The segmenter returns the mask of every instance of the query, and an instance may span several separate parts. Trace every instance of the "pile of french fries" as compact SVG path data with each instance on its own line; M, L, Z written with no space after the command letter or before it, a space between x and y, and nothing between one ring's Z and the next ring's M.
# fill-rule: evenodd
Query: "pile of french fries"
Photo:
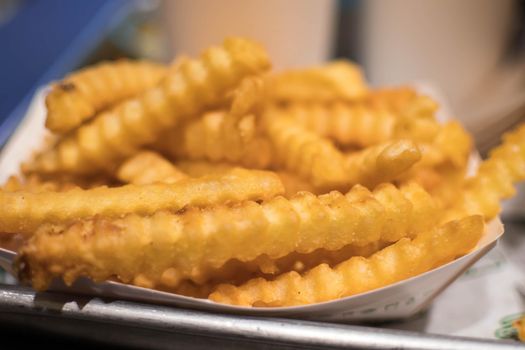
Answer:
M35 289L45 290L56 277L70 284L82 276L97 282L111 280L235 305L273 307L317 303L362 293L426 272L472 251L483 235L485 223L498 215L500 201L513 195L515 182L525 180L525 124L508 133L472 177L466 174L472 147L471 137L457 121L437 122L437 102L410 87L368 88L359 67L347 61L336 61L317 67L273 73L265 49L248 39L229 38L220 46L208 48L198 59L178 58L168 67L149 62L124 60L99 64L73 73L53 85L47 97L47 126L55 138L22 165L22 175L10 178L0 191L0 242L18 250L15 266L19 279L32 284Z

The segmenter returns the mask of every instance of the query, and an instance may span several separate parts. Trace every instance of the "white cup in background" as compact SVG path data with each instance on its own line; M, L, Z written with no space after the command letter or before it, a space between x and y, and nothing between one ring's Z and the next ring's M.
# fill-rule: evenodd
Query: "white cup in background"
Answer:
M332 51L336 21L336 0L168 0L164 0L163 10L172 46L175 54L186 54L194 56L210 45L219 44L227 36L243 36L257 40L266 47L271 57L274 68L278 69L318 64L330 58Z

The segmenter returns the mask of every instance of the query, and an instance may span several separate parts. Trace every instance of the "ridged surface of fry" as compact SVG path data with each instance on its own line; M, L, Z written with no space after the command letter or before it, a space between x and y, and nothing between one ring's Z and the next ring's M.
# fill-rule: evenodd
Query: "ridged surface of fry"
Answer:
M421 153L417 145L410 140L400 140L369 147L360 151L350 153L346 156L345 163L348 184L361 184L369 188L373 188L380 183L393 181L421 159Z
M54 84L46 98L47 115L46 127L54 132L64 133L73 129L103 109L124 99L132 97L154 86L163 78L167 71L166 67L152 62L144 61L119 60L114 62L104 62L88 68L83 69L68 76L63 80Z
M287 306L317 303L357 294L382 287L423 273L467 253L476 246L483 232L484 224L481 216L470 216L458 221L454 221L417 235L415 239L404 238L390 246L383 249L368 258L354 257L332 268L325 264L321 264L303 274L292 272L281 275L273 281L268 281L262 278L254 279L239 287L228 285L219 286L209 297L216 302L246 306Z
M275 166L291 171L308 180L317 188L347 188L349 182L344 163L344 155L328 140L298 125L288 118L272 111L266 115L266 132L273 148L273 155Z
M348 61L341 60L331 62L323 66L289 71L274 75L270 79L268 91L269 98L279 101L331 101L345 99L354 99L362 97L367 93L368 89L362 73L359 67Z
M211 277L208 271L222 267L228 260L251 261L264 254L275 260L292 252L308 253L320 248L337 250L351 243L361 247L374 242L397 240L433 226L438 218L433 200L422 188L416 185L410 185L399 190L392 185L384 184L373 193L358 185L345 195L335 192L319 196L304 192L289 200L280 196L260 204L248 201L231 206L221 205L205 209L190 208L181 214L161 211L147 217L131 214L122 218L112 219L101 217L77 222L68 228L44 226L32 238L23 251L19 266L23 278L32 281L34 288L44 289L53 276L62 277L69 284L80 276L87 276L99 282L115 275L122 281L135 283L137 276L147 280L154 286L171 283L170 287L175 287L180 280L187 279L202 283Z
M37 156L33 163L26 164L27 171L47 172L95 173L102 170L113 171L115 161L123 159L132 154L141 146L153 142L163 131L174 126L182 120L192 117L222 101L226 93L237 85L243 78L263 71L269 67L268 57L261 47L250 41L237 38L226 39L222 47L213 47L206 50L198 60L184 60L156 86L134 98L126 100L113 108L100 114L87 124L82 126L74 133L65 137L51 149Z
M236 166L229 163L219 162L215 162L196 160L180 160L175 162L175 165L185 173L192 177L198 177L211 174L219 174L230 171Z
M206 160L214 162L229 162L252 168L266 168L271 161L271 150L269 142L256 134L255 115L247 115L241 118L235 117L224 111L208 112L201 117L183 124L178 128L167 133L158 143L159 149L167 153L175 159Z
M525 123L513 130L503 136L503 143L491 151L487 160L483 161L479 167L477 173L474 177L467 179L462 195L449 212L446 218L452 218L463 215L470 214L482 214L488 221L498 215L501 210L500 201L503 199L512 197L515 193L514 183L525 180Z
M170 162L157 153L150 151L141 151L123 163L119 168L117 172L118 179L125 183L137 185L142 185L151 184L159 182L168 184L177 182L182 179L187 178L187 175L179 170Z
M383 108L378 108L361 103L349 103L338 102L329 104L323 103L293 103L282 111L299 124L321 136L327 137L344 146L353 145L361 147L365 147L385 142L393 138L395 128L396 118L387 110Z
M433 119L438 108L438 104L431 98L425 95L420 94L413 87L403 87L376 89L371 91L363 98L368 104L387 109L397 116L402 118L417 119Z
M159 210L166 209L177 211L189 206L203 206L231 201L254 200L266 199L283 193L284 189L278 176L271 172L252 170L236 169L228 173L219 175L210 175L195 179L184 179L174 184L128 185L112 188L103 187L87 190L75 189L65 192L45 192L33 193L25 191L13 192L0 192L0 232L31 234L41 225L45 223L54 223L63 224L74 220L98 215L105 216L117 216L130 213L139 213L145 215L152 214Z

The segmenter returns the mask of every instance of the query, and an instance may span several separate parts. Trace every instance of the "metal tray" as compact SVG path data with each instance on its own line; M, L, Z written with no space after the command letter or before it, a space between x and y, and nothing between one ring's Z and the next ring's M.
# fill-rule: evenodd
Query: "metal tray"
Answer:
M525 348L518 342L485 340L460 337L441 336L397 330L273 318L263 318L221 315L183 309L121 301L100 300L55 293L36 293L28 288L17 286L2 286L0 293L0 321L60 334L99 341L116 345L158 349L181 347L189 349L214 348L248 348L252 349L277 348L300 348L391 349L521 349Z

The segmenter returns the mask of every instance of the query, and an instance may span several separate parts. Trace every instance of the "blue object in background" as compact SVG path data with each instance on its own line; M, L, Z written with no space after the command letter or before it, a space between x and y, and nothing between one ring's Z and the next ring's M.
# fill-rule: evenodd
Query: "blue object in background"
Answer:
M110 29L132 8L135 2L120 0L31 0L21 2L15 15L0 25L0 147L3 146L25 113L32 95L38 87L58 78L77 67L97 46L105 37Z

